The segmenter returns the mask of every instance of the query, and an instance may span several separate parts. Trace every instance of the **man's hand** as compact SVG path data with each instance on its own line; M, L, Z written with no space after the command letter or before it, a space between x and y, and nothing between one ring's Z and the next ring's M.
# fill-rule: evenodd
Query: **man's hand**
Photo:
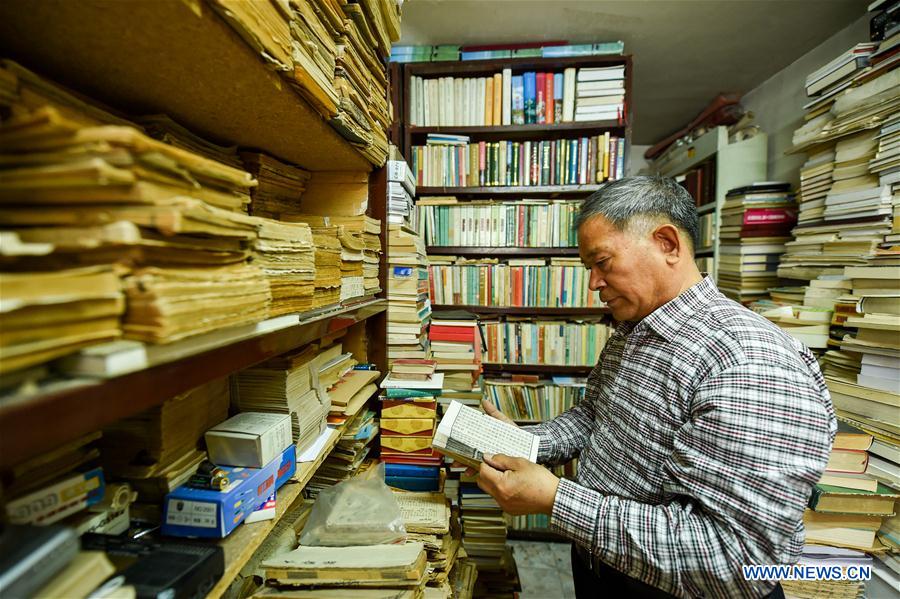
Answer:
M513 426L518 426L512 419L504 414L490 401L483 398L481 404L484 412L494 418Z
M504 511L514 515L543 513L549 515L554 505L559 479L544 467L533 463L523 458L516 458L498 454L493 456L484 456L477 481L479 487L494 498Z

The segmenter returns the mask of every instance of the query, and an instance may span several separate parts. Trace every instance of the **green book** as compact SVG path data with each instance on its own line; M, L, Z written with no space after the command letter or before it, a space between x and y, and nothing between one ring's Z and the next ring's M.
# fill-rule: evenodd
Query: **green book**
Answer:
M817 512L834 513L864 514L890 516L894 515L894 503L900 496L897 492L880 482L875 492L818 484L814 488L807 506Z

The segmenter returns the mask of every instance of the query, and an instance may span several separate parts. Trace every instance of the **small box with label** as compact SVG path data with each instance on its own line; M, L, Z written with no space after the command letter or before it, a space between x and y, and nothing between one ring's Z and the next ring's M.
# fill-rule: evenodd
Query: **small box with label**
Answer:
M290 415L258 412L247 412L238 414L205 432L205 438L210 461L218 466L239 466L253 468L260 468L272 461L287 447L292 444L292 429Z
M293 475L296 468L296 454L294 445L290 445L275 459L262 468L224 467L229 480L227 487L221 491L181 486L167 495L164 504L162 534L181 537L221 538L229 534Z

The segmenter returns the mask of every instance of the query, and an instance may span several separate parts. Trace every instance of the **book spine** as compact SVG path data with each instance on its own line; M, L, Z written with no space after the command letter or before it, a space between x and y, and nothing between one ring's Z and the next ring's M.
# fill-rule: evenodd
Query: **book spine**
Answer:
M510 67L502 70L502 106L501 125L508 125L512 124L512 104L511 93L512 75Z
M524 92L525 124L531 124L536 123L536 74L533 72L527 72L523 74Z
M554 84L555 75L552 73L545 73L545 91L544 95L545 99L545 119L547 124L551 124L555 123Z
M545 99L546 83L546 73L540 72L536 74L536 92L535 115L535 122L541 124L546 124L546 103Z
M492 126L500 126L502 122L503 92L503 77L501 73L496 73L493 77L493 94L492 99L493 103L492 112Z
M524 77L520 75L511 77L512 94L511 99L511 114L512 124L525 124L524 97Z
M554 111L554 122L558 123L563 121L563 100L564 78L563 73L555 73L553 77Z
M541 166L542 167L541 178L542 185L551 185L551 155L550 148L551 144L549 140L542 143L542 150L543 152Z
M485 80L485 93L484 120L480 125L487 126L491 126L493 123L493 109L494 103L493 99L494 89L494 77L487 77Z
M482 141L478 143L479 176L478 181L480 186L486 186L486 163L487 159L486 150L486 143Z
M530 175L531 184L539 184L540 178L540 161L541 155L539 154L540 142L532 142L531 147L532 152L531 155L531 170Z
M563 108L563 116L562 120L565 122L570 122L574 120L575 102L575 68L566 68L564 71Z

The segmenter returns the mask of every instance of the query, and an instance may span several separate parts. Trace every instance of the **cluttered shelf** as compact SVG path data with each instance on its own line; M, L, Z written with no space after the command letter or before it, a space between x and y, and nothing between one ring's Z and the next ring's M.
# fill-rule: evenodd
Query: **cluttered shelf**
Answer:
M536 136L542 139L552 139L554 133L565 134L595 134L599 131L611 131L624 134L625 125L618 120L599 120L593 121L565 122L552 124L538 123L515 125L477 126L409 126L407 131L411 137L418 137L436 133L446 133L472 136L481 139L490 139L494 138L508 140L529 139Z
M275 519L253 523L246 523L238 528L220 543L225 553L225 572L217 584L207 595L207 599L218 599L225 594L236 577L247 563L253 558L254 554L284 515L290 510L294 508L298 501L303 501L302 492L315 473L340 440L344 425L330 430L330 436L322 449L314 460L306 462L298 462L296 472L292 480L286 483L278 490Z
M421 196L438 195L505 196L570 195L586 195L599 190L603 184L579 184L577 185L526 186L496 186L474 187L429 187L421 186L417 187L417 194Z
M575 257L579 255L577 247L487 247L465 246L427 246L427 255L452 255L475 256L488 256L492 255L501 256L528 257L549 257L570 256Z
M347 328L384 311L387 303L379 298L348 307L314 314L305 318L296 315L276 318L251 326L217 331L210 335L171 344L159 356L150 345L143 355L131 345L127 351L136 356L139 369L104 380L80 378L54 384L34 394L6 398L0 407L0 467L8 467L115 421L141 412L189 389L256 364L327 335Z
M540 307L504 306L462 305L433 304L432 309L436 312L444 310L461 310L479 314L503 315L514 316L522 315L531 316L568 316L572 317L587 316L595 316L609 314L608 308L604 307L574 308Z
M165 113L189 129L218 143L258 149L310 170L371 170L373 164L325 120L283 77L263 63L261 58L207 3L161 0L153 2L33 2L24 10L16 3L0 3L0 51L39 73L134 114ZM122 32L140 29L132 36Z
M506 373L515 374L521 373L536 374L563 375L588 375L594 367L589 365L573 365L535 364L517 364L495 363L484 362L482 365L483 369L486 374Z

